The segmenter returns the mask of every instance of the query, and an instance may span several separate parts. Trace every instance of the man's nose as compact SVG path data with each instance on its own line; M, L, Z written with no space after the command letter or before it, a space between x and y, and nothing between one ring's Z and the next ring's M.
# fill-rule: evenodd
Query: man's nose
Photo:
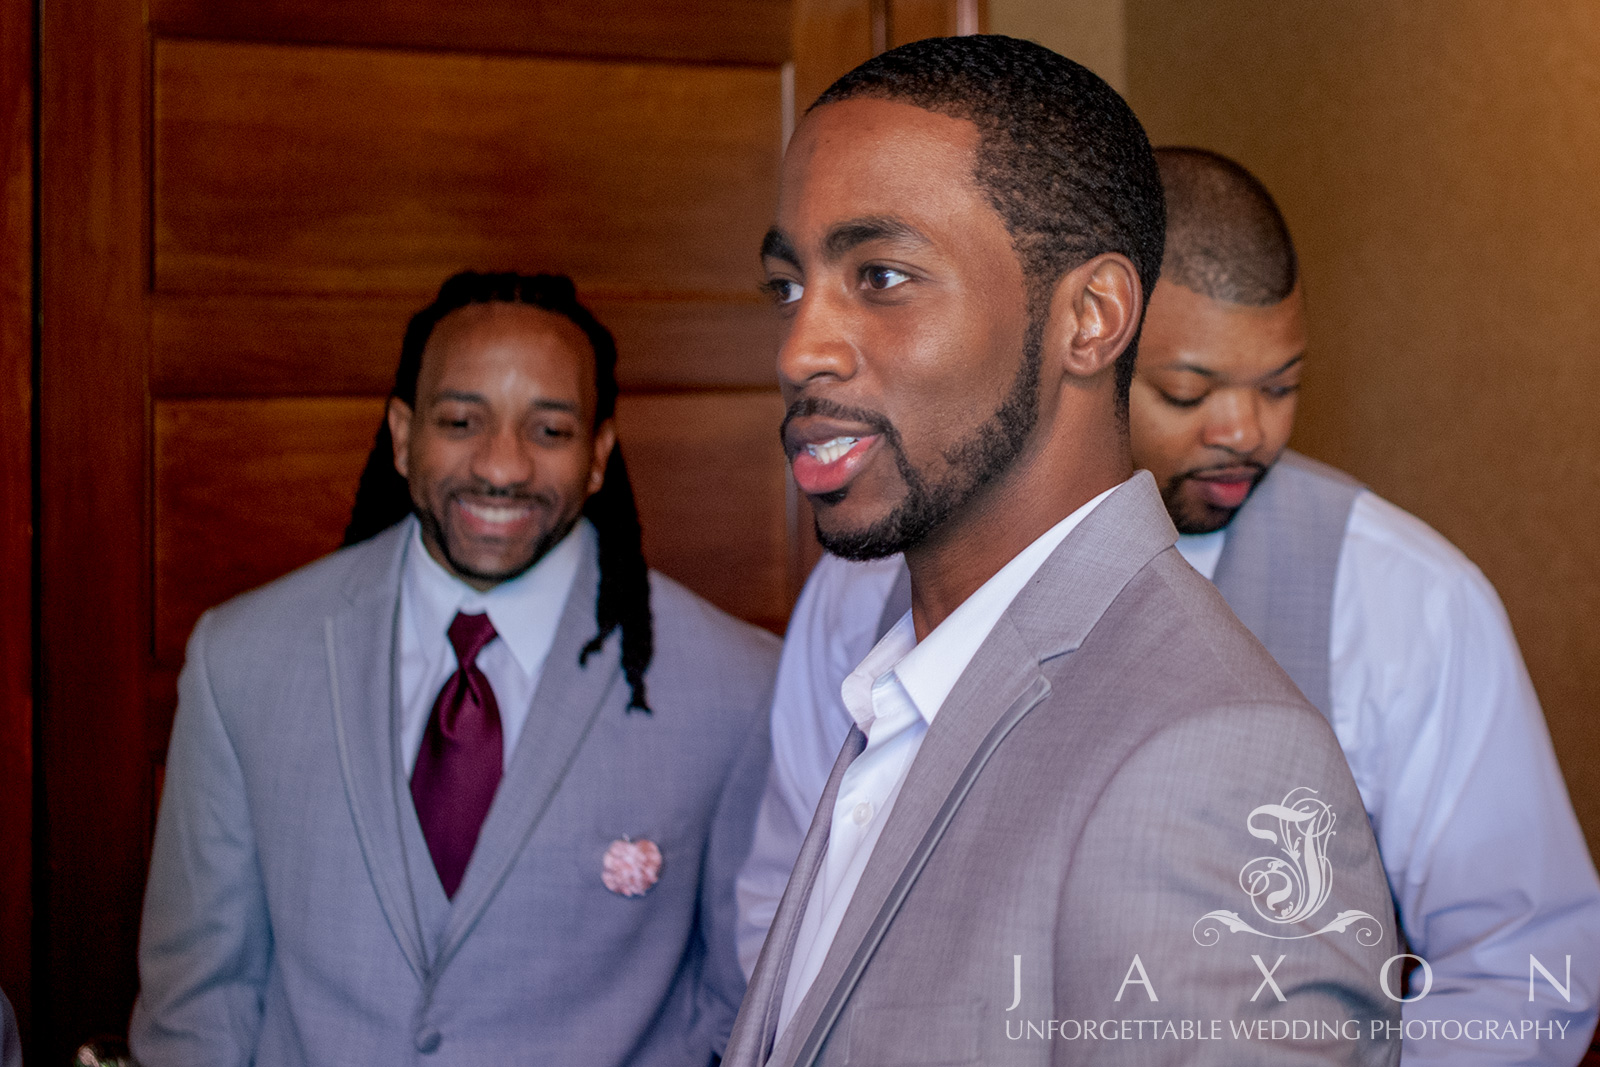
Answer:
M472 473L479 480L495 487L510 487L530 481L535 471L531 447L516 427L506 426L497 428L485 436L473 456Z
M1224 389L1214 392L1207 405L1204 443L1209 446L1225 448L1240 455L1249 455L1259 448L1264 438L1260 414L1260 399L1254 389Z
M843 299L824 291L814 293L808 289L798 303L779 351L777 368L781 383L787 388L797 390L822 379L845 380L853 376L857 370L858 349L853 337L851 317Z

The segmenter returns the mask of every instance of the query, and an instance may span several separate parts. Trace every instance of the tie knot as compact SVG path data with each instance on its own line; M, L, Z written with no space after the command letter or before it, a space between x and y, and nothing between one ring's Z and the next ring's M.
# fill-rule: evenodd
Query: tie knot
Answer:
M448 630L448 637L456 655L459 667L464 670L470 668L479 652L497 635L487 613L467 615L457 612Z

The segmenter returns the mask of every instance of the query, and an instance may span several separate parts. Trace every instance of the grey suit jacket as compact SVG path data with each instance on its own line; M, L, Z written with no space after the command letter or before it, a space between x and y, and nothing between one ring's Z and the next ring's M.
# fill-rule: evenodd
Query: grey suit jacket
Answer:
M724 1061L731 1065L1153 1064L1394 1063L1398 1057L1398 1007L1378 985L1383 964L1398 950L1388 891L1358 795L1332 731L1207 583L1174 550L1175 534L1150 476L1142 473L1111 495L1066 539L1003 616L951 693L912 765L818 977L782 1035L773 1035L790 940L828 827L838 774L822 802L758 963ZM1331 835L1319 803L1337 820Z
M19 1035L15 1016L11 1005L4 992L0 990L0 1067L22 1067L22 1060Z
M646 678L653 714L627 713L617 633L580 668L578 651L593 634L598 569L590 540L520 737L454 901L443 895L416 820L398 747L394 654L400 569L407 523L208 612L195 629L183 671L141 928L141 991L130 1028L133 1052L145 1066L525 1063L705 1065L724 1040L743 987L733 948L733 878L746 850L766 763L766 715L776 654L772 638L722 614L667 579L651 575L656 655ZM650 838L664 855L659 881L643 896L625 898L602 886L602 857L613 840Z

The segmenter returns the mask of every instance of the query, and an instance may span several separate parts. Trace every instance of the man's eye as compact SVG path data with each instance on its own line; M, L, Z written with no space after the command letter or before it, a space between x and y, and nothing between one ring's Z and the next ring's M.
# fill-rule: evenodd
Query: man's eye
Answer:
M1276 399L1283 399L1293 395L1299 390L1299 383L1284 385L1276 385L1264 387L1263 391L1269 398Z
M892 268L876 266L866 268L863 272L863 279L868 288L876 290L886 290L897 286L909 280L909 275Z
M459 432L469 429L471 425L470 420L466 417L458 417L440 416L437 421L439 428L443 430Z
M803 286L791 280L782 278L773 278L763 283L762 288L778 305L791 304L799 300L803 292Z
M1189 409L1197 407L1205 398L1206 394L1201 394L1194 397L1179 397L1162 390L1157 390L1159 394L1166 403L1178 408Z

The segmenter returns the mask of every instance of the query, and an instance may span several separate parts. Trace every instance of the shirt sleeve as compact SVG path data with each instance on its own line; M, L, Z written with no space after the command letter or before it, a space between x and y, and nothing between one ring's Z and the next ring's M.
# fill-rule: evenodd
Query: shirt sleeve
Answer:
M853 722L841 698L840 685L876 642L878 624L902 564L901 556L855 564L825 554L809 576L790 621L778 671L771 717L772 759L758 814L752 851L737 879L739 960L748 978L753 969L837 754Z
M1333 723L1369 813L1410 950L1428 963L1410 978L1404 1050L1406 1066L1529 1063L1570 1066L1581 1058L1594 1028L1600 969L1600 886L1570 803L1542 714L1503 607L1488 581L1463 555L1425 524L1368 492L1356 500L1341 555L1334 599L1331 650Z

